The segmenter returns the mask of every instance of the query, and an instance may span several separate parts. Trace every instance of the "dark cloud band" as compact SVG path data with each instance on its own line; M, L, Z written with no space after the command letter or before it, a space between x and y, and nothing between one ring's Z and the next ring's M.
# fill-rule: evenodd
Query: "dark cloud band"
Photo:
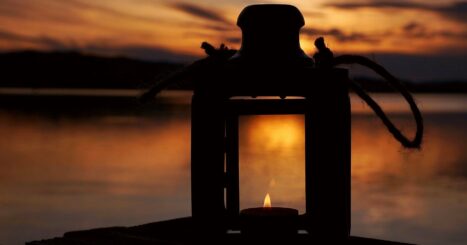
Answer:
M232 23L225 18L224 18L222 14L216 11L209 8L202 7L202 6L190 3L177 2L179 3L170 4L171 7L198 18L204 19L209 21L227 24L231 24Z
M313 28L303 28L301 31L302 34L308 36L316 37L317 36L330 36L334 37L337 41L344 43L345 42L358 42L373 43L377 43L381 40L379 38L375 37L362 33L358 32L346 33L340 29L336 28L327 29Z
M456 2L446 5L431 5L413 2L384 1L371 1L366 3L357 2L333 3L325 4L324 6L347 10L359 9L363 8L386 9L400 9L428 11L436 13L445 18L449 19L466 24L467 24L467 1L462 1Z

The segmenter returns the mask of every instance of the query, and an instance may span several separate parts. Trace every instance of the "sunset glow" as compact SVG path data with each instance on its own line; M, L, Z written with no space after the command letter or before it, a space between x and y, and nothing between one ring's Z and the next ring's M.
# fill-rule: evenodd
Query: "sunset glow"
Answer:
M246 5L259 2L234 0L222 1L204 0L198 1L132 0L104 1L78 0L61 1L55 0L29 0L25 1L5 0L0 2L0 49L4 51L21 49L60 50L74 49L99 54L119 54L145 57L149 55L160 56L154 58L182 60L202 55L199 45L203 41L209 41L215 44L226 43L229 47L238 48L241 34L235 23L237 16ZM455 51L465 53L466 47L466 25L465 2L447 1L406 1L402 2L354 1L317 0L313 1L272 1L296 5L304 13L306 24L302 31L302 46L307 53L314 53L313 40L318 36L325 36L331 48L340 52L373 52L419 54L428 54Z

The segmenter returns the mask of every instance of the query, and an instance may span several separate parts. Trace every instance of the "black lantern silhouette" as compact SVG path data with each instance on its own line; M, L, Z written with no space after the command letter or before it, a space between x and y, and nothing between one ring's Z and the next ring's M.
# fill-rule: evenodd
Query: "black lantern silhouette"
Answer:
M243 39L241 49L226 63L214 69L197 74L192 104L192 214L198 228L224 232L228 229L243 229L239 226L239 163L238 116L243 115L272 114L305 114L305 171L306 213L297 221L299 229L303 229L313 234L346 237L350 234L350 105L347 82L347 70L334 68L314 68L313 60L304 54L299 43L299 30L304 24L303 16L295 7L287 5L253 5L244 9L240 15L237 24L242 30ZM235 99L234 96L277 96L277 99ZM288 96L298 96L303 99L283 99Z

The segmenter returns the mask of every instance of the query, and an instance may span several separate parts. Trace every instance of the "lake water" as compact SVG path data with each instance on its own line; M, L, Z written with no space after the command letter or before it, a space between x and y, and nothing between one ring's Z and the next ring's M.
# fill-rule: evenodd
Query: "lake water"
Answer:
M67 231L109 226L129 226L190 215L190 93L168 92L162 95L161 103L142 113L109 108L98 111L84 108L80 116L31 110L0 109L0 219L0 244L21 244L27 241L60 236ZM381 123L358 98L352 97L352 235L424 244L465 244L467 240L467 152L467 95L432 95L424 94L415 96L423 111L426 127L425 141L421 150L405 150L394 140ZM249 116L241 118L240 139L241 208L261 206L266 193L270 193L273 205L288 206L304 211L304 189L303 116ZM413 123L407 108L396 95L376 95L396 123L409 133L413 133Z

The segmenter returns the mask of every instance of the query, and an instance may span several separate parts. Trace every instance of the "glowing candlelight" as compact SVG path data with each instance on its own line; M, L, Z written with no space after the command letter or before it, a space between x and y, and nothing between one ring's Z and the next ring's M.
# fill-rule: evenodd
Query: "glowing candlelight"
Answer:
M271 202L270 196L269 193L267 193L264 199L263 206L263 208L270 208L272 207Z
M298 210L290 208L280 207L273 207L272 205L271 198L269 193L267 193L264 199L263 206L263 207L250 208L242 210L240 213L241 215L254 216L276 216L274 217L281 216L297 216L298 214Z
M271 197L268 192L264 198L263 207L250 208L242 210L240 213L242 229L241 230L243 234L250 234L257 235L262 234L270 236L272 233L276 236L284 235L288 234L289 235L297 234L297 230L298 210L284 207L272 207Z

